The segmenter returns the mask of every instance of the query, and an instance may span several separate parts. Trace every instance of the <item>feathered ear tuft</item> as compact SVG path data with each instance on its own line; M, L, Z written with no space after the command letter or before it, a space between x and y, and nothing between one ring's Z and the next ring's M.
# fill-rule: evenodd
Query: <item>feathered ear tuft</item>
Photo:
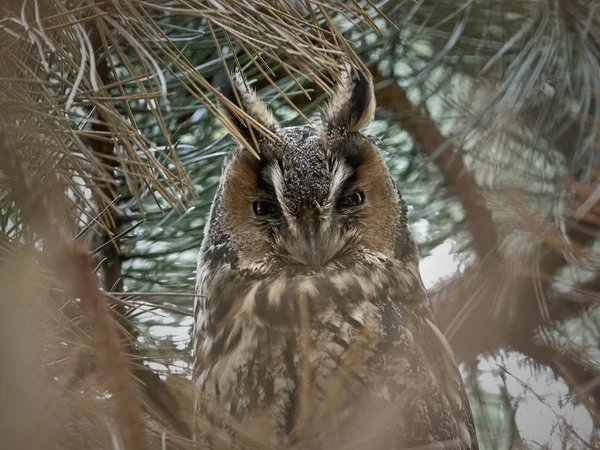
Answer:
M353 68L348 68L346 72L346 76L342 83L338 86L336 93L331 97L326 107L320 111L321 124L328 133L337 131L342 134L350 132L355 132L359 131L373 119L376 104L374 94L373 83L371 77L360 72Z
M248 142L252 142L252 137L249 126L252 126L254 136L258 139L265 131L256 131L263 127L270 132L274 132L278 127L277 122L266 104L259 98L254 90L248 86L243 76L236 67L231 73L231 78L224 72L214 80L214 87L224 96L220 99L221 109L225 114L221 121L225 127L235 136L239 135ZM237 106L250 117L252 121L244 117L233 105Z

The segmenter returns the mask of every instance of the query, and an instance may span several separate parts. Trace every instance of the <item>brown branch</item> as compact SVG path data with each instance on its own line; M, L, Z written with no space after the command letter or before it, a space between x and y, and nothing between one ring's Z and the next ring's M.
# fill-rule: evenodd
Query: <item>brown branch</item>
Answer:
M118 234L119 213L114 206L104 204L102 198L112 198L114 194L114 189L117 185L116 170L119 166L119 159L114 157L115 149L111 139L93 139L90 146L99 159L104 162L104 181L99 183L103 196L95 199L100 211L108 207L107 213L103 215L104 231L105 235L99 245L105 244ZM107 245L103 253L106 260L102 267L104 289L108 292L114 291L123 292L123 284L120 253L118 243L112 241L111 245ZM100 108L96 108L97 120L92 121L91 126L93 135L104 136L111 136L111 131L103 117ZM108 62L105 58L96 60L97 78L99 86L103 87L107 85L110 71ZM97 26L92 26L91 31L91 42L96 55L103 47L101 32ZM114 310L122 316L126 313L124 305L114 305ZM101 92L103 97L110 98L109 92Z
M162 423L169 426L181 435L187 438L191 438L191 432L187 424L183 419L177 400L159 375L143 364L140 353L135 344L138 332L131 322L125 318L128 309L123 302L114 302L110 309L123 329L122 336L125 340L127 353L133 356L132 371L134 376L140 383L149 405L150 412L155 414ZM102 201L102 196L96 199L99 211L108 206L104 219L103 234L98 246L110 243L104 247L104 255L105 261L101 268L102 272L103 287L106 292L124 292L124 280L122 270L122 258L119 242L110 242L119 232L119 226L123 221L123 214L112 205L105 205ZM99 159L105 161L105 181L100 185L105 198L112 198L114 194L114 188L117 184L116 171L119 167L119 159L114 157L115 151L112 141L107 139L97 139L91 141L90 145ZM92 130L100 136L104 135L108 136L112 133L98 108L97 111L98 120L92 122ZM108 85L109 67L107 60L96 60L99 85L104 86ZM98 27L92 27L91 40L96 55L103 46ZM102 96L110 98L109 92L103 92Z
M121 302L115 302L111 309L117 321L121 324L128 353L134 356L132 368L134 376L141 384L151 410L160 420L186 438L191 438L191 432L181 413L178 402L165 383L155 372L143 364L140 353L135 346L137 331L131 322L125 318L128 308ZM119 231L119 226L122 222L122 213L111 205L104 205L99 197L97 201L99 210L109 207L105 216L104 239L99 245L109 243L105 248L104 252L105 262L102 267L104 290L108 292L124 292L124 285L122 269L122 259L119 242L110 242ZM116 170L119 166L119 159L114 157L115 149L111 139L98 139L91 142L92 149L99 158L105 162L105 177L106 181L101 187L105 198L112 198L114 188L117 184ZM105 90L104 86L108 85L110 69L107 58L96 61L100 90ZM97 108L98 120L92 122L92 130L99 135L111 135L111 130L102 116L101 110ZM91 41L97 55L104 46L101 35L101 30L94 25L91 29ZM109 92L101 92L102 97L110 98Z
M523 269L519 270L517 263L512 263L514 273L506 272L493 274L498 278L493 282L488 281L489 274L484 276L477 267L471 268L464 273L437 285L429 294L434 306L436 321L447 337L459 361L467 361L481 354L489 353L522 342L531 341L536 329L579 316L599 303L597 296L600 278L581 284L566 292L554 292L542 283L547 307L548 315L542 314L537 300L540 294L536 292L534 279Z

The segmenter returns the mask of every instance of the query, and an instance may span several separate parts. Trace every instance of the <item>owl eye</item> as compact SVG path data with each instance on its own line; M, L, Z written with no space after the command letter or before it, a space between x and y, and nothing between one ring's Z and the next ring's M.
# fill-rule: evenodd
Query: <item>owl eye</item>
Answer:
M278 213L279 209L276 203L264 200L259 200L254 202L252 207L253 211L256 216L272 216Z
M346 208L357 206L364 204L365 200L365 193L361 190L357 190L353 192L353 193L342 198L339 203L339 207Z

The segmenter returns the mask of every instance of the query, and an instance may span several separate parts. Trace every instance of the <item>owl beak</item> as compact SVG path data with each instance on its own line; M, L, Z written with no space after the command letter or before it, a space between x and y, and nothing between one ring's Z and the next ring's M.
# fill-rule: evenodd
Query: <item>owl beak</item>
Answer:
M321 241L321 234L320 230L321 226L321 221L318 212L309 209L301 218L302 225L305 235L305 239L308 245L306 249L307 253L304 255L312 270L319 271L323 264L323 255Z

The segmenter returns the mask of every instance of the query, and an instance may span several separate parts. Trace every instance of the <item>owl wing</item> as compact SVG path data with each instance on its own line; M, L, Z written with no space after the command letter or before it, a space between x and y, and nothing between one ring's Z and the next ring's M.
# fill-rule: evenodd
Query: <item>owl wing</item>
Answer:
M452 351L446 339L435 324L431 316L421 308L412 309L405 303L388 299L389 303L382 308L384 336L375 367L374 382L379 397L384 397L391 406L388 413L391 421L381 443L370 448L478 450L475 427L465 388ZM386 408L385 402L379 402L377 408ZM397 436L392 434L397 430Z
M389 298L381 304L378 316L380 321L381 340L368 363L366 370L354 371L355 385L350 379L343 387L350 397L351 407L337 417L348 414L339 432L329 434L321 448L336 449L341 448L355 450L367 448L375 450L439 449L458 450L478 450L475 428L465 389L450 346L429 315L420 308L413 309L405 303Z
M446 434L445 439L457 442L451 448L465 450L475 450L479 449L472 413L465 388L451 348L447 340L432 319L423 317L419 323L418 339L422 342L423 352L434 379L449 404L449 408L454 419L440 425L439 429L441 434Z

